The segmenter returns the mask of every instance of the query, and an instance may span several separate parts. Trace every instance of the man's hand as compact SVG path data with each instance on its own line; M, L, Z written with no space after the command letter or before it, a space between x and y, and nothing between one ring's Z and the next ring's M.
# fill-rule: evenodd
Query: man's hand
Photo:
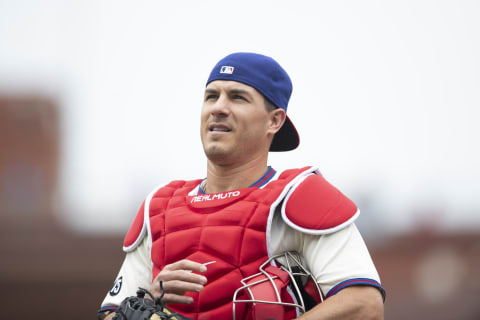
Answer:
M171 310L164 306L162 302L157 298L156 298L146 289L139 287L135 296L126 297L112 315L108 315L106 319L119 320L189 320L193 320ZM99 318L105 320L105 319L101 317Z
M208 269L203 265L196 262L184 259L165 266L152 283L150 287L150 291L155 297L159 297L163 294L160 289L160 280L162 282L164 293L162 300L163 304L176 303L189 304L193 302L192 297L185 296L185 292L200 292L202 291L207 280L207 278L194 272L204 273Z

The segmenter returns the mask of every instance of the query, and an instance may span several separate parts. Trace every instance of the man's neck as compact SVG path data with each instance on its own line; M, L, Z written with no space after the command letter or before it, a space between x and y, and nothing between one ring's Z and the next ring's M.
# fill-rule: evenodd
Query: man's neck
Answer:
M207 193L215 193L224 192L237 189L249 187L251 185L265 174L267 170L267 157L263 158L257 159L238 165L217 165L208 160L207 167L207 176L206 183L203 190Z

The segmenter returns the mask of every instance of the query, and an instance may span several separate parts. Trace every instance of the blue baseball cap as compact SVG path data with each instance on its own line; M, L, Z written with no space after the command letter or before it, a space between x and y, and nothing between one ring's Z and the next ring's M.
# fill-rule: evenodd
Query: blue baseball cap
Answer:
M213 69L207 81L206 85L215 80L227 80L240 82L250 86L257 90L276 107L286 111L292 90L292 83L287 73L275 60L270 57L254 53L245 53L241 52L231 54L225 57L218 62ZM295 149L299 144L299 135L288 115L284 124L274 137L269 151L287 151Z

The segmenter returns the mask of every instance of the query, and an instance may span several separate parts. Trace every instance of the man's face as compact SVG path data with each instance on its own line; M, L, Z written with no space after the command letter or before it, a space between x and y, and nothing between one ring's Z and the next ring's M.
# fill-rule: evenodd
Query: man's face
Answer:
M230 165L238 162L247 161L251 158L268 153L270 141L274 133L271 129L271 114L266 110L264 97L253 87L234 81L215 80L207 85L201 115L201 136L203 147L208 159L219 165Z

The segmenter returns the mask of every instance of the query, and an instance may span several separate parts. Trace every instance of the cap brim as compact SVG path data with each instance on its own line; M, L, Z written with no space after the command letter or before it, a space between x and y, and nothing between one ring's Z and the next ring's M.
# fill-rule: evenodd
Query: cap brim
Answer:
M298 147L299 143L299 136L297 131L295 127L287 115L285 122L279 131L275 135L273 139L272 143L270 147L270 151L274 152L281 151L289 151L294 149Z

